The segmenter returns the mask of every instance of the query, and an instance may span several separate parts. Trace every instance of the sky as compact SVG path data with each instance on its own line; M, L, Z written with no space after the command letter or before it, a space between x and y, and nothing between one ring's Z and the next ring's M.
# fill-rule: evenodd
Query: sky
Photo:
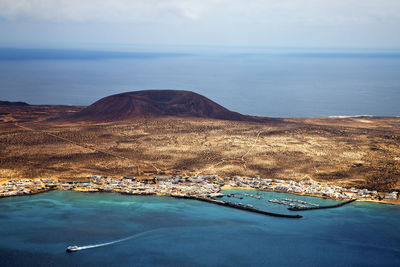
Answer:
M167 46L172 45L236 46L305 47L384 48L400 48L400 0L0 0L0 46L40 46L47 47L114 46L130 44Z

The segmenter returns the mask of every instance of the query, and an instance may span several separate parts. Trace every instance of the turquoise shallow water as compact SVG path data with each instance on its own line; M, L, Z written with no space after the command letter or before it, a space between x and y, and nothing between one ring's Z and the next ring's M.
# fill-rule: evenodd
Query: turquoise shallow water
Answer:
M308 211L301 212L303 219L290 219L270 217L192 200L184 200L155 196L128 196L111 193L88 193L54 191L38 195L0 199L0 266L188 266L378 266L400 266L400 206L358 202L336 209ZM327 204L335 201L268 192L260 192L264 199L245 198L240 202L253 204L255 207L276 212L297 213L288 211L281 206L266 202L272 198L296 198L319 204ZM75 253L65 253L66 245L90 245L113 241L131 236L133 237L124 241L106 246L79 251ZM254 192L236 190L228 192Z

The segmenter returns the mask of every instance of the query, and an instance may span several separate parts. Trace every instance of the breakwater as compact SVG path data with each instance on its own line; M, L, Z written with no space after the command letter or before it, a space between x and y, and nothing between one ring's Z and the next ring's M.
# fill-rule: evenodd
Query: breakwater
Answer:
M192 196L176 195L172 195L172 197L179 198L188 199L192 199L210 203L222 206L243 210L251 212L265 215L270 216L279 217L290 218L294 218L298 219L303 217L304 216L298 215L282 214L269 212L256 209L255 208L248 205L243 205L224 201L212 199L213 198L208 198Z
M325 206L321 206L305 207L292 207L288 208L288 210L295 211L315 210L316 209L324 209L335 208L343 206L351 203L355 201L356 201L356 199L352 199L347 201L346 201L338 204Z

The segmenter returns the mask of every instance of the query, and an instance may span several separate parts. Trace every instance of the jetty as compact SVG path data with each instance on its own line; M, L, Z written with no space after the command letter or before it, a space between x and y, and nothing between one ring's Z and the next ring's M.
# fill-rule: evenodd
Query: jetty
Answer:
M336 204L332 205L322 206L304 207L299 207L297 206L293 207L289 207L288 210L295 211L316 210L314 209L324 209L335 208L343 206L351 203L355 201L356 201L356 199L352 199L350 200Z
M172 197L186 199L191 199L210 203L218 205L237 209L265 215L270 216L276 217L293 218L298 219L304 217L300 215L295 215L285 214L275 213L264 211L257 209L250 205L237 204L235 203L218 200L217 200L210 198L194 196L176 195L172 195Z

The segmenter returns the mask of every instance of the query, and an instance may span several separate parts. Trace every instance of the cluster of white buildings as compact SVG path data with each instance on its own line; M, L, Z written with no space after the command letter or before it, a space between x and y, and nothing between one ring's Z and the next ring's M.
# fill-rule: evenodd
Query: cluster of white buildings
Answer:
M19 180L13 179L4 185L0 185L0 197L13 196L17 195L32 194L52 189L67 190L73 190L89 192L97 192L101 191L112 192L118 192L126 194L145 195L157 194L162 195L181 196L216 197L224 195L220 193L222 185L228 185L232 187L243 187L263 190L267 190L310 195L316 195L340 199L350 199L354 198L361 199L398 199L398 192L394 192L387 194L380 194L376 191L370 191L366 189L347 188L319 183L314 181L302 181L298 182L290 180L268 179L245 177L236 176L232 179L228 178L223 179L215 175L186 177L180 176L157 176L150 178L138 180L134 177L113 178L97 176L95 175L88 179L83 181L57 182L51 179L38 179L34 180L24 179Z
M58 185L55 181L51 179L40 179L35 180L27 179L11 179L5 184L0 186L0 197L14 196L32 194L48 190Z
M380 196L377 191L371 191L367 189L345 188L338 186L323 184L313 181L302 181L298 182L290 180L270 179L253 178L236 176L232 181L228 182L229 185L233 187L247 187L265 190L280 191L292 193L297 193L311 195L320 195L338 199L349 199L353 198L362 199L376 199L380 198L391 199L397 199L399 193L394 192Z
M107 177L93 176L89 179L91 180L62 183L59 185L59 189L64 190L74 190L92 192L102 191L111 192L118 192L126 194L145 195L157 194L162 195L191 196L206 196L213 197L223 195L218 192L221 190L221 181L224 181L216 176L195 176L191 177L173 176L157 176L153 178L137 181L135 177L126 177L114 179Z

